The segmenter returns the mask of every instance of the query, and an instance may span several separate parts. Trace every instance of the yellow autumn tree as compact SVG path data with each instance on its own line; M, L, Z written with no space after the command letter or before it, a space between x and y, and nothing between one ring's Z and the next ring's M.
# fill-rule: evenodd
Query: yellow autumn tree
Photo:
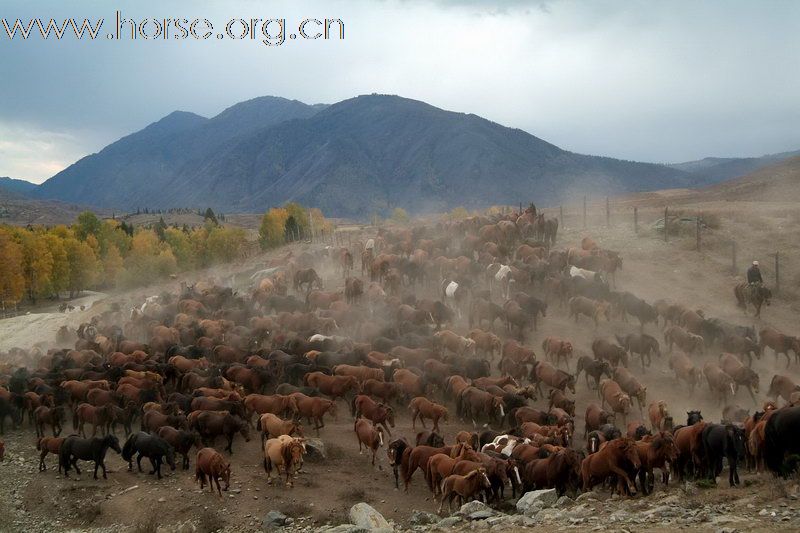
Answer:
M103 283L108 286L114 286L124 267L124 262L121 254L118 248L113 244L108 246L108 248L102 262L103 270Z
M47 295L50 287L53 268L53 257L41 232L22 229L18 231L18 238L22 247L23 257L23 271L28 299L35 304L37 299Z
M271 208L263 217L259 231L260 243L263 249L273 248L280 245L285 242L285 223L289 216L288 210L281 208Z
M3 306L9 305L13 305L22 300L25 289L25 280L23 274L23 253L22 246L15 241L11 232L4 228L0 228L0 299Z
M98 270L97 260L93 250L86 242L82 242L75 238L67 238L65 244L69 266L69 276L68 289L71 297L92 286L96 282Z

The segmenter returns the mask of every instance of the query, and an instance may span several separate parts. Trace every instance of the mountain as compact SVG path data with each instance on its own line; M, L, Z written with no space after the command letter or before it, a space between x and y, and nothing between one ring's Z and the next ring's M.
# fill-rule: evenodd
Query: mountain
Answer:
M749 174L762 168L770 166L794 156L800 156L800 149L799 151L770 154L759 157L743 158L728 158L708 157L700 160L674 164L668 166L692 174L692 185L701 187L711 185Z
M800 202L800 156L795 156L742 177L709 187L698 192L703 198L714 199L785 202Z
M521 202L554 203L575 195L590 192L605 194L690 186L695 175L679 168L571 153L519 129L508 128L472 114L446 111L422 102L394 96L373 94L352 98L329 106L313 105L268 96L236 104L211 119L179 111L82 159L50 179L32 193L39 198L51 198L117 209L185 207L209 207L228 212L258 212L290 200L321 208L329 215L364 217L374 212L384 214L397 205L413 212L440 211L461 205L473 208L499 203L514 204Z
M85 157L45 182L31 194L36 197L83 203L103 207L130 209L140 206L164 205L158 199L174 180L181 169L211 154L221 151L226 144L237 138L291 119L308 117L319 111L320 106L310 106L297 101L271 97L261 97L234 105L210 119L191 113L176 111L140 131L124 137L95 154ZM180 203L174 205L183 207L188 204Z
M18 195L24 196L30 193L36 189L37 185L28 181L19 179L14 179L7 177L0 177L0 190L1 190Z

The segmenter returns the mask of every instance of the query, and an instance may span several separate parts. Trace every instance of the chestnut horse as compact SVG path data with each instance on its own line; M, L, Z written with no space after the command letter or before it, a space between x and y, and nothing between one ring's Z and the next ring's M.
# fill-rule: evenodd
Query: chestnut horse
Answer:
M441 485L441 500L438 512L441 513L445 500L448 504L448 511L452 511L452 503L455 497L459 498L459 506L469 499L475 497L479 491L491 488L491 483L487 476L484 468L479 468L464 476L456 474L451 475L444 479Z
M372 451L372 466L374 466L377 450L384 445L383 436L383 430L381 426L375 425L365 418L358 418L354 423L354 429L359 445L359 454L362 454L362 447Z
M272 472L273 466L277 468L279 478L282 467L286 477L286 486L291 487L293 486L292 476L302 467L303 461L302 457L305 452L305 448L304 439L291 437L287 435L283 435L276 438L267 440L263 448L264 458L263 464L264 469L268 476L268 484L272 485Z
M224 460L223 456L213 448L203 448L198 451L196 460L195 481L200 481L200 486L201 492L204 487L207 478L212 494L214 482L216 484L218 492L221 499L221 490L227 491L229 487L230 481L231 468L230 463ZM220 489L220 477L225 483L224 489Z
M620 493L635 494L636 489L629 476L629 472L636 472L641 467L641 463L635 442L627 438L618 438L603 444L598 452L586 457L581 464L582 489L585 493L590 490L596 485L603 482L612 475L617 475L617 487Z
M424 419L427 418L433 420L433 432L439 432L439 419L448 420L448 410L443 406L430 401L426 398L421 396L413 399L408 406L412 416L412 429L415 429L415 423L418 417L424 429Z

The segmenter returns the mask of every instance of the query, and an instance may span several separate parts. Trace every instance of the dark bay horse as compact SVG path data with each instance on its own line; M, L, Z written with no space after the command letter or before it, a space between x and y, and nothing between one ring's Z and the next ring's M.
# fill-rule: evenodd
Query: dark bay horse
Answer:
M59 460L60 468L63 468L65 477L68 477L68 473L71 467L75 468L77 474L80 475L80 470L77 464L78 459L89 461L94 461L94 480L98 479L97 474L98 467L102 467L103 474L103 478L107 480L107 474L104 462L105 456L109 447L118 453L122 452L117 437L113 435L109 435L87 439L81 438L76 435L71 435L65 439L60 448L59 453Z

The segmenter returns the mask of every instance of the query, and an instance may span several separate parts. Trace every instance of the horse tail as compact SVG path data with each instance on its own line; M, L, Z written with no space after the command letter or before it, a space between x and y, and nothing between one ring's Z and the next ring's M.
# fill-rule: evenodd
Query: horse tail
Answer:
M79 423L78 411L77 407L73 413L72 425L74 431L77 431Z
M41 451L43 438L39 438L38 440L37 438L36 447L37 451Z

